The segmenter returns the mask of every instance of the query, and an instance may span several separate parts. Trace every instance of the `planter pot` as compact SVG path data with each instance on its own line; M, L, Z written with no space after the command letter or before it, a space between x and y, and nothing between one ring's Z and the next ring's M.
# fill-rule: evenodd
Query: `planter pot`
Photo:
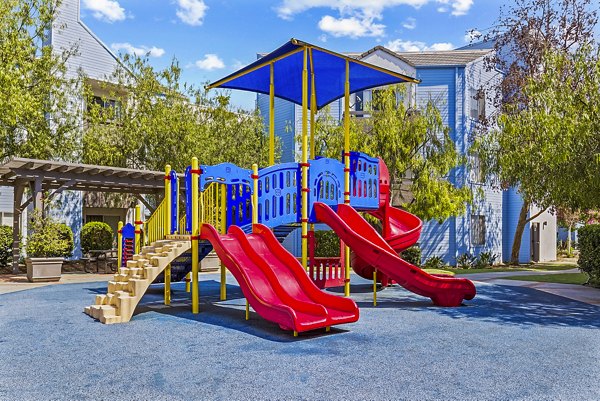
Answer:
M63 257L54 257L52 258L26 258L27 274L27 279L31 282L40 282L59 281L61 277L61 272L64 259Z

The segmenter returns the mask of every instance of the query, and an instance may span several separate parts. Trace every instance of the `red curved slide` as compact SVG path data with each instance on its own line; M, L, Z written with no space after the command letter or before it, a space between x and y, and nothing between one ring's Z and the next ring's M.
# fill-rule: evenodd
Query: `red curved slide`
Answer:
M220 235L210 224L202 224L201 238L210 241L219 257L235 277L249 303L258 314L267 320L277 323L282 329L300 332L331 326L337 324L356 322L359 317L358 308L354 301L323 292L314 285L295 258L280 244L268 228L258 224L254 226L255 234L246 235L239 227L231 226L227 235Z
M317 219L330 226L347 245L363 260L369 265L373 266L405 288L417 294L431 298L434 303L439 306L459 306L463 300L470 300L477 294L474 284L469 280L462 278L443 277L431 275L400 258L395 251L363 217L350 206L342 204L338 205L337 213L328 206L317 201L314 205Z

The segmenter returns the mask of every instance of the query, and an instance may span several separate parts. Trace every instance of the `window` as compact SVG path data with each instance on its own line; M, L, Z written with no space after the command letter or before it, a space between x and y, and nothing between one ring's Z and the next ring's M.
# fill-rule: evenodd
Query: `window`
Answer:
M13 224L13 213L11 212L1 212L0 215L1 224L4 225L8 226L12 226Z
M355 97L354 110L357 111L364 111L364 92L362 91L360 91L355 93Z
M481 89L477 89L471 88L470 113L470 117L475 120L480 121L486 118L486 106L485 91Z
M93 222L103 222L104 220L104 219L102 215L87 215L86 218L86 223Z
M113 99L109 99L94 95L92 98L91 103L88 107L89 112L92 106L93 105L97 105L102 109L109 110L113 113L112 117L116 119L120 117L121 107L121 102Z
M483 171L480 160L478 155L471 155L470 158L471 161L470 166L470 178L471 182L480 184L484 182L484 178Z
M486 224L484 215L476 215L472 214L471 217L471 242L473 246L478 246L485 245L486 239Z

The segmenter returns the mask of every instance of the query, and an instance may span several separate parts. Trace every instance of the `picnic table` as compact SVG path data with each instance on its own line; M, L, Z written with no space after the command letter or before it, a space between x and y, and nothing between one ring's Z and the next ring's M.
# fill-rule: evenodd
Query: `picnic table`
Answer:
M91 273L92 273L92 266L94 263L96 267L95 272L98 273L101 265L103 265L104 273L116 272L117 266L117 249L102 249L98 250L89 250L88 253L89 257L82 258L85 263L85 271ZM107 268L111 269L107 272Z

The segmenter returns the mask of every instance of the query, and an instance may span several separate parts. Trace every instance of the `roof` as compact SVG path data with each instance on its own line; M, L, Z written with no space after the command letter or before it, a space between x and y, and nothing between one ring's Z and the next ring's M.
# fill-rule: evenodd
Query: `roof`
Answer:
M359 54L354 54L350 53L349 55L350 57L354 57L360 59L362 59L371 54L377 51L382 51L393 56L394 57L398 58L411 66L415 67L415 65L407 58L391 50L380 45L378 45L363 53Z
M0 163L0 186L14 186L18 182L29 182L42 179L44 190L63 188L63 189L138 194L146 194L161 193L164 189L164 172L102 166L22 158L11 158Z
M350 86L349 91L352 93L375 87L404 82L420 82L418 79L396 72L292 38L289 42L249 65L213 83L207 85L207 89L216 88L225 88L242 90L266 94L270 92L271 70L273 71L274 91L274 96L298 104L302 104L303 96L302 81L303 83L304 54L308 54L307 61L309 71L308 78L308 99L311 99L313 88L315 94L316 108L319 109L345 95L346 64L349 68Z
M396 53L398 56L408 60L413 65L417 67L424 66L446 66L465 65L482 57L488 54L493 50L489 49L474 49L472 50L460 50L438 51L408 52L400 52Z

